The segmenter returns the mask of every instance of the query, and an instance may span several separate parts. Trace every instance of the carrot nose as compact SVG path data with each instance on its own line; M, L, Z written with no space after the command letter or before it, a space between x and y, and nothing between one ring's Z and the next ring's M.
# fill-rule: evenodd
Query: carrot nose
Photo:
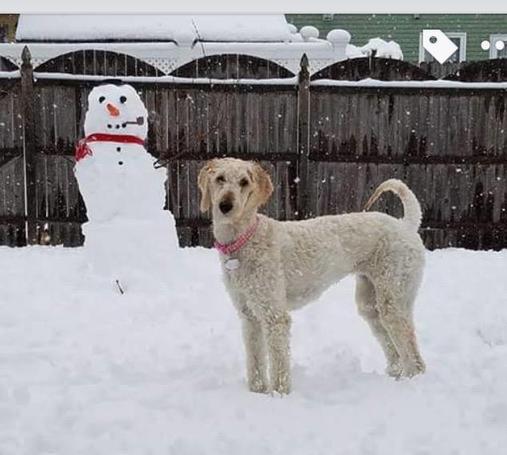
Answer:
M113 104L107 103L106 107L108 111L111 116L116 117L120 115L120 110L115 106Z

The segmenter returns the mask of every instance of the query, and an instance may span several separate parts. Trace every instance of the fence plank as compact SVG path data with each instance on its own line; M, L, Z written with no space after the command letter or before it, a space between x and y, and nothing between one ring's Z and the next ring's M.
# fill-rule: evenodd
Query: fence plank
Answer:
M31 57L28 49L25 45L22 55L23 62L21 66L21 87L22 105L24 121L24 151L27 207L26 205L27 227L27 244L37 244L36 221L37 207L35 206L36 200L36 167L35 163L36 147L36 142L34 118L33 105L34 94L33 87L33 69L30 61Z
M309 206L309 196L307 190L314 174L310 173L309 159L310 147L310 79L308 56L304 53L300 64L301 68L298 80L298 152L299 156L298 169L298 180L297 213L297 217L301 219L314 215Z

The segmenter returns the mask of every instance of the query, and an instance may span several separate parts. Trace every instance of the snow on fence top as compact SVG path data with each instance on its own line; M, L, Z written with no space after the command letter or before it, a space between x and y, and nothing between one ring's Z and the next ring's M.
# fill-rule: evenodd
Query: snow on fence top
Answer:
M321 79L309 82L311 86L315 87L336 86L334 87L396 88L429 89L484 89L507 90L507 82L467 82L444 80L414 81L385 81L369 78L356 81ZM169 76L149 77L133 76L122 76L120 79L125 83L190 84L225 85L258 85L295 86L298 82L298 77L271 79L250 79L246 78L238 79L188 78ZM111 81L111 76L85 75L77 75L62 73L49 73L34 71L34 80L75 81L92 82ZM0 77L20 78L19 70L11 72L0 72Z
M134 15L50 14L46 15L32 14L20 14L16 35L16 41L64 41L68 42L85 41L171 41L179 44L199 41L228 42L286 42L293 41L292 35L283 14L273 15L162 15L146 14Z
M192 84L223 85L258 85L295 86L298 82L297 76L289 78L265 79L248 79L250 78L236 79L192 78L169 76L149 77L151 76L122 76L119 80L125 83L149 83ZM33 74L35 80L75 81L92 82L112 81L110 76L88 75L78 75L62 73L55 73L39 72L35 71ZM5 74L16 74L11 77L19 77L19 71ZM1 78L2 72L0 73Z
M311 82L311 86L316 86L353 87L357 88L361 87L372 88L403 88L436 89L484 89L507 90L507 82L467 82L447 80L410 81L386 81L368 78L357 81L336 80L326 79L319 79Z

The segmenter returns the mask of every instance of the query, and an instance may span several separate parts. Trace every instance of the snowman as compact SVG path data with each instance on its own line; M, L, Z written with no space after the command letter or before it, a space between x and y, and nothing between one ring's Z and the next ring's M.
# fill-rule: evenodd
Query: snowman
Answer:
M164 168L154 169L154 158L145 150L144 143L148 132L147 111L138 94L132 86L107 84L96 87L90 92L84 126L85 139L80 140L76 148L76 163L74 172L87 209L88 222L83 226L88 263L97 275L113 285L122 294L129 289L139 289L144 286L151 286L164 280L169 262L177 252L178 244L174 220L170 212L164 210L166 173Z

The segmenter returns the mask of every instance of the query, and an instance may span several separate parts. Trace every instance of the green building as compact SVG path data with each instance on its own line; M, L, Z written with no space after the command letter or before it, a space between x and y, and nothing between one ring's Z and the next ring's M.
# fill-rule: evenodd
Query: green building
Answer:
M433 59L422 47L422 29L441 29L458 47L458 51L448 60L453 61L472 61L496 58L507 58L507 14L287 14L287 21L295 25L298 29L306 25L312 25L318 28L320 32L320 38L325 38L328 32L333 29L344 29L352 33L351 44L361 46L367 43L370 38L380 37L385 40L394 40L400 45L404 55L404 60L416 63ZM481 45L485 41L490 42L489 48L484 50ZM484 48L489 46L483 44Z

